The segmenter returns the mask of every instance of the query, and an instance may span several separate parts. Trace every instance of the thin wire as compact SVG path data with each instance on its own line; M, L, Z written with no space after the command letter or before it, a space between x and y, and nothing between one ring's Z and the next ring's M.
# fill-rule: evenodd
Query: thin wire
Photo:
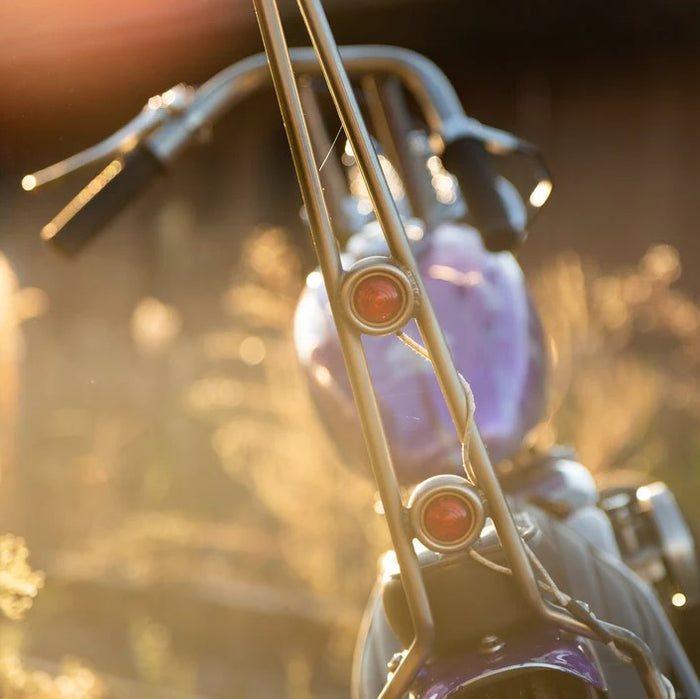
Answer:
M494 571L505 575L512 576L512 570L509 568L496 563L480 554L472 548L469 551L469 555L477 562Z
M322 162L318 168L318 172L320 173L326 163L331 155L335 146L343 131L342 124L339 128L337 133L334 139L329 148L328 152Z
M564 608L568 608L573 598L563 592L556 584L542 563L527 543L523 541L528 557L536 570L545 580L538 580L538 586L543 590L552 594L560 606ZM500 565L480 554L472 548L469 552L470 557L479 563L492 570L501 574L512 576L513 574L511 569L505 566ZM631 658L619 649L612 640L604 644L612 650L619 659L628 664L632 663ZM595 631L594 626L590 627Z
M551 579L544 568L540 563L537 571L544 572L547 578L549 578L549 583L544 581L538 580L538 586L543 590L553 594L561 606L565 607L571 599L561 591ZM469 556L479 563L492 570L501 574L512 576L513 574L511 569L505 566L498 564L482 555L473 549L469 549ZM533 557L534 554L525 543L527 549Z
M475 411L475 402L473 392L468 382L463 375L458 374L461 383L465 394L466 404L466 418L463 432L460 440L462 465L468 480L473 485L477 484L469 459L469 448L471 437ZM396 333L398 338L407 346L432 365L432 359L425 347L416 341L403 331Z

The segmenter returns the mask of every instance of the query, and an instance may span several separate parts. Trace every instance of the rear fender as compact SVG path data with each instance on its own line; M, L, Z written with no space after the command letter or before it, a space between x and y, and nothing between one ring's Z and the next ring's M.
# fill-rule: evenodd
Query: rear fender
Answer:
M532 671L545 670L563 673L581 681L597 692L607 692L607 687L593 647L590 641L569 634L552 627L544 627L504 640L493 637L478 650L472 650L456 653L450 657L437 659L422 670L416 680L412 692L415 699L448 699L463 690L478 688L508 676L514 676Z

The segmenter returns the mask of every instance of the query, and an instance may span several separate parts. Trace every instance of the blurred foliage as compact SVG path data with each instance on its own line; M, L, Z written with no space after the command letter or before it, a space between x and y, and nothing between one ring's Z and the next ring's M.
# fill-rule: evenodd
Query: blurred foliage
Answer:
M76 659L68 658L63 661L57 671L51 673L45 669L30 668L20 659L22 647L22 635L17 627L4 628L0 636L0 690L4 699L102 699L106 696L104 684L97 675Z
M252 236L243 250L235 284L224 297L224 307L235 329L203 337L202 347L210 361L238 355L243 364L259 369L242 379L232 379L230 373L212 375L195 384L188 393L188 402L194 411L212 424L213 446L227 475L261 502L263 519L275 518L279 552L291 572L315 594L336 600L339 624L345 631L347 657L351 640L347 632L355 623L374 575L376 556L388 543L384 525L372 510L374 487L367 480L339 467L336 453L314 415L296 360L291 340L292 319L296 301L301 290L301 277L294 252L280 229L265 229Z
M181 388L181 409L208 434L213 452L239 501L228 517L215 521L160 507L135 508L108 534L85 538L78 550L60 555L61 563L94 574L108 566L119 569L120 576L151 583L160 580L192 580L194 556L206 549L239 554L232 567L220 555L218 560L197 558L196 577L220 574L266 575L268 557L285 564L275 571L282 584L299 586L327 598L354 618L373 576L375 557L387 541L381 521L373 512L373 485L339 466L337 454L318 423L296 363L291 337L293 311L302 283L298 259L281 230L265 228L252 235L243 252L234 283L221 298L225 316L220 326L193 339L187 349L200 374ZM180 322L174 309L151 297L141 302L132 316L131 335L139 350L150 357L161 352L154 348L174 343ZM112 451L125 449L125 443L107 429L95 437ZM240 553L256 556L259 569L247 570ZM111 468L101 481L109 483L120 476ZM151 480L147 470L141 474L142 483ZM172 355L177 358L178 346L172 346Z
M104 684L94 673L77 660L65 660L59 674L54 675L42 670L28 670L16 654L7 654L4 650L0 655L0 688L4 699L101 699L106 696Z
M298 253L279 228L260 228L246 241L231 283L222 293L219 316L202 332L192 333L182 309L149 295L135 304L128 328L134 354L123 367L116 335L106 337L98 357L90 342L92 367L71 357L102 397L73 395L75 376L56 368L59 347L51 337L38 356L52 365L53 382L66 388L35 412L31 447L38 454L21 492L45 504L43 533L51 547L45 566L51 580L78 586L90 581L107 589L178 591L192 608L174 616L146 614L141 606L123 609L116 623L108 609L98 613L104 627L121 622L130 676L145 686L159 687L189 695L201 690L199 677L208 661L180 637L194 608L217 604L225 612L290 616L303 639L306 625L326 629L306 641L282 638L269 673L280 672L279 685L289 697L303 699L316 693L319 673L344 686L363 605L375 575L377 554L388 544L384 525L373 509L374 485L339 466L338 456L317 421L290 343L294 308L303 283ZM88 654L92 663L112 663L97 646ZM247 626L227 630L242 638L254 628L254 620ZM103 374L122 376L105 389ZM257 693L242 681L241 697ZM208 643L226 642L213 631Z
M179 690L186 694L194 694L196 690L196 668L192 661L178 655L173 648L171 635L166 627L147 618L142 617L132 621L130 627L131 647L138 678L148 685L157 686L165 686Z
M43 573L32 570L28 563L29 552L23 539L10 534L0 535L0 610L9 618L13 620L23 619L24 615L32 605L33 601L44 582L44 577Z
M682 274L678 251L666 244L651 247L634 268L604 274L597 265L572 253L560 257L542 269L536 277L532 288L551 340L552 386L548 420L537 430L536 438L542 446L556 441L574 444L582 461L603 480L611 483L621 471L629 470L670 481L689 505L700 487L700 440L695 436L700 418L700 307L672 285Z
M153 609L116 597L125 608L93 610L96 635L111 633L121 640L86 653L92 663L109 665L119 643L125 660L119 670L150 690L165 687L181 696L202 692L202 679L216 674L209 661L212 649L242 639L237 651L243 664L258 640L247 641L261 614L293 617L294 638L277 637L273 655L280 678L275 690L242 680L230 695L243 697L279 694L295 699L318 696L318 674L332 675L336 687L345 685L362 605L374 578L377 555L389 544L385 525L374 511L374 485L344 468L316 418L296 361L291 339L293 313L302 283L300 258L281 229L267 227L256 230L245 243L218 312L210 315L205 327L192 333L186 308L146 294L133 308L126 338L104 327L76 326L83 342L61 365L62 337L35 344L34 369L46 365L57 396L32 412L31 451L25 446L24 462L32 467L20 474L19 503L31 498L37 509L30 526L44 528L49 589L52 579L136 592L178 589L186 603ZM571 253L549 262L534 276L533 290L551 340L552 390L548 418L532 437L543 447L556 441L575 444L581 458L601 479L630 470L670 481L687 506L700 495L700 438L696 436L700 410L700 308L673 287L681 272L678 254L670 246L655 246L632 268L609 273ZM91 672L76 664L49 673L23 667L24 649L0 639L3 697L101 697L109 693ZM191 611L214 603L229 613L251 613L244 625L213 632L212 619ZM47 606L31 633L55 622L58 593L46 589ZM301 623L329 629L301 643ZM182 644L187 633L200 639L201 646ZM91 390L74 390L88 376ZM18 576L27 555L16 560ZM230 689L230 675L220 681Z
M337 456L315 416L296 362L291 340L292 315L300 290L300 274L288 262L292 254L280 230L268 230L251 240L242 257L244 267L236 276L243 281L228 297L227 309L236 324L254 322L261 337L256 339L265 350L258 355L264 374L261 383L248 386L242 411L260 426L250 430L237 417L216 428L214 445L229 476L249 483L269 512L280 520L283 534L282 549L298 574L317 591L359 601L356 592L367 586L367 565L356 565L387 544L382 524L372 511L374 485L352 473L338 467ZM249 336L239 345L243 361L250 361L247 351ZM261 298L262 289L268 290L266 298Z
M102 683L94 673L75 660L65 660L59 673L54 676L45 671L28 669L20 659L19 636L8 633L8 629L0 638L0 689L4 699L100 699L104 696ZM8 618L16 621L23 619L44 582L44 574L31 569L27 561L29 552L22 538L9 534L0 536L0 609Z

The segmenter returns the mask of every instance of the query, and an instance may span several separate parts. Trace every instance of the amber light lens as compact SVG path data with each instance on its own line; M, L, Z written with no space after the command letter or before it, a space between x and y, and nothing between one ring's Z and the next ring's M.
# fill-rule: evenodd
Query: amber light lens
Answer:
M422 522L425 531L431 538L441 542L450 543L457 542L466 537L471 531L474 523L474 516L471 506L457 495L446 493L437 496L430 500L423 509Z
M398 317L403 310L406 302L404 292L399 283L389 276L382 274L370 274L358 281L353 291L353 304L355 312L366 323L376 325L387 323Z

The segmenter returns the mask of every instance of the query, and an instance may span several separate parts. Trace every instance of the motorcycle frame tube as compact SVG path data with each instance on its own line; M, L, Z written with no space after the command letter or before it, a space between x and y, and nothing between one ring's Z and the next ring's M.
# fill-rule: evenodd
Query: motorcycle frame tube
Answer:
M402 570L406 571L406 591L411 601L411 611L416 632L415 639L397 670L381 692L381 699L398 699L406 693L415 677L429 656L433 645L434 631L432 616L417 557L406 529L404 511L373 387L359 334L351 331L340 321L337 328L353 391L355 397L395 551ZM294 74L275 0L253 0L281 110L310 223L313 238L335 319L343 317L338 294L344 273L334 238L313 153L312 145L304 117Z
M394 77L383 78L375 75L368 75L362 78L361 87L366 99L371 121L378 134L380 142L387 152L390 161L398 166L411 208L412 214L422 220L427 230L434 228L441 219L437 212L437 204L431 180L432 177L422 161L415 157L408 140L410 136L411 126L405 99L400 81Z
M416 322L429 354L439 383L456 428L461 436L467 420L467 403L462 383L419 273L400 218L353 92L338 49L319 0L296 0L317 54L332 97L370 195L378 221L383 231L392 256L414 276L419 295ZM596 636L591 628L546 603L542 597L526 551L478 430L473 428L470 450L470 458L479 486L484 490L497 531L514 576L526 600L538 615L563 629L591 638ZM637 667L649 696L655 699L667 699L667 689L647 646L630 631L604 622L604 627L621 649L629 654ZM416 602L408 588L409 609ZM414 625L417 638L422 630ZM404 580L409 573L402 570Z

